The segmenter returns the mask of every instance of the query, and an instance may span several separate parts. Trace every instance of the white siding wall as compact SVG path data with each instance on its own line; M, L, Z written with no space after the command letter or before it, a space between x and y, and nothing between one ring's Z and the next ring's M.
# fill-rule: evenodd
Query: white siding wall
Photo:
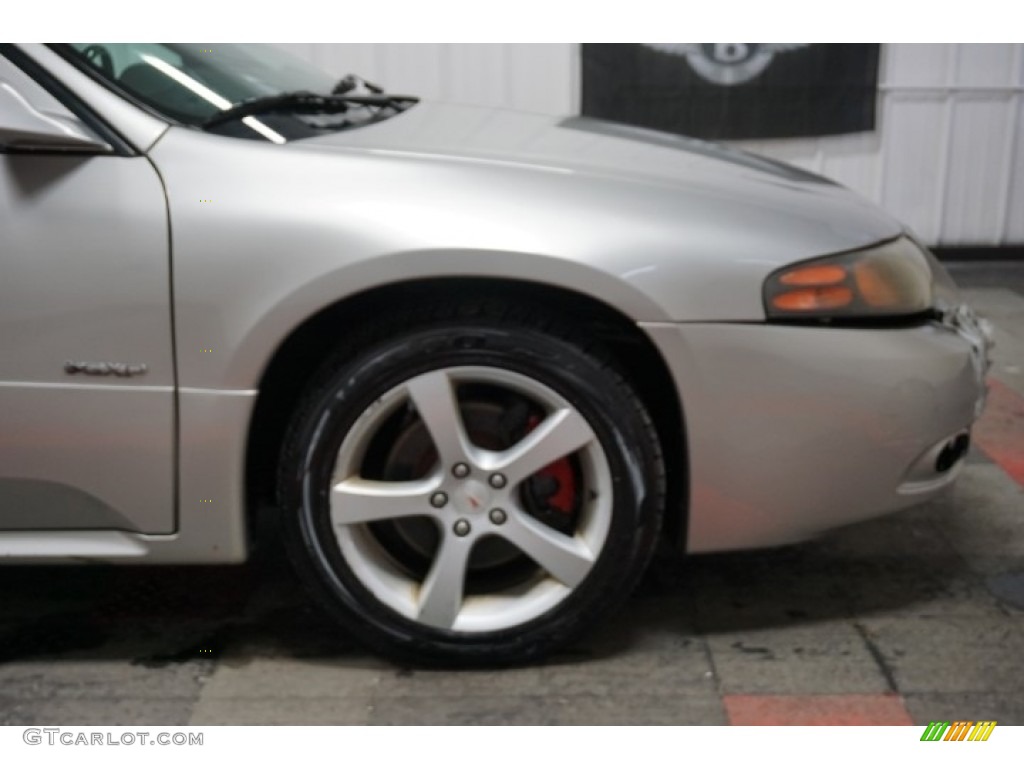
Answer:
M882 204L932 244L955 245L1024 244L1024 45L897 44L882 47L879 120L876 132L839 137L741 142L742 146L830 176ZM283 47L340 74L354 72L387 85L390 90L411 92L432 99L506 107L561 115L579 111L579 48L572 44L447 45L443 44L288 44Z

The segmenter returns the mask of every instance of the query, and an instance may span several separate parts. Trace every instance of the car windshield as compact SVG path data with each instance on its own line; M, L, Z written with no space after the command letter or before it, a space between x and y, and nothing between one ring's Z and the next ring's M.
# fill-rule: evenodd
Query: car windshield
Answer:
M358 126L390 117L415 102L414 98L396 102L385 96L367 101L331 95L342 81L340 75L329 73L273 45L243 44L78 43L60 47L64 54L115 89L172 121L216 133L279 142ZM230 119L218 119L228 110ZM251 101L257 107L252 110L246 109Z

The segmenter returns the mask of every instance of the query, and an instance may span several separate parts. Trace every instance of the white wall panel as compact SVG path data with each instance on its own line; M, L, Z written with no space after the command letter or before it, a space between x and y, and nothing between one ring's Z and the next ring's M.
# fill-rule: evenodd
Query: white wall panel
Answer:
M910 224L917 234L929 242L936 242L940 231L941 206L945 169L944 150L947 142L941 128L945 121L946 104L940 99L932 98L889 99L881 130L882 144L882 167L881 204L899 219Z
M1014 84L1014 50L1016 46L1008 44L975 44L971 45L958 45L957 66L954 73L954 84L960 88L991 87L1006 87Z
M1008 166L1007 121L1008 105L999 95L977 95L959 100L954 104L950 139L952 148L949 154L940 238L944 242L959 242L994 244L1000 240L1000 222L1006 191L1005 172Z
M823 159L821 173L869 198L878 199L881 186L881 133L872 132L822 139L819 143Z
M931 243L951 245L1024 244L1024 106L1024 45L896 44L882 47L877 131L841 137L742 142L742 146L829 176L885 206ZM291 51L341 75L352 71L393 90L451 102L497 106L555 115L576 114L579 102L579 47L572 44L449 45L445 44L287 44Z
M448 73L446 47L438 44L391 45L381 57L377 67L377 79L387 84L397 92L407 92L421 94L426 98L433 99L450 100L453 83L446 77Z
M886 46L883 51L882 71L880 73L880 82L885 86L893 88L939 86L946 85L951 58L954 52L954 46L941 44L904 44Z
M512 66L510 62L509 46L486 44L450 45L446 60L448 76L452 84L451 101L497 107L510 105L511 101L510 91Z
M1014 140L1013 149L1008 161L1011 168L1003 235L1004 242L1024 243L1024 193L1024 98L1018 95L1012 124Z
M509 52L510 80L509 104L515 108L553 114L568 114L577 110L576 103L578 71L578 46L564 44L508 45Z

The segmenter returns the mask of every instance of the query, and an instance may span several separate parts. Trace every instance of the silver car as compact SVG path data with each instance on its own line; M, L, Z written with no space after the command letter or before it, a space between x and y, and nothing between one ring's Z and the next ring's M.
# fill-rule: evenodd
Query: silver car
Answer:
M284 543L307 586L351 633L382 654L422 663L497 664L534 660L594 625L628 597L660 541L692 553L781 545L926 500L955 480L984 400L988 336L933 255L884 212L828 180L753 155L686 138L595 121L426 102L323 72L272 48L245 45L77 44L2 46L0 58L0 555L10 562L232 563L248 557L253 515L269 508L282 517Z

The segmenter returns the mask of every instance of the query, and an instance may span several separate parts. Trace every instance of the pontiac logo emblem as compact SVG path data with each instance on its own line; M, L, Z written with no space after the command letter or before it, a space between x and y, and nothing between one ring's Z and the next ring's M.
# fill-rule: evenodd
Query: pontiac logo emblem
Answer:
M96 376L106 376L129 377L145 374L149 367L144 363L94 362L84 361L65 361L63 370L70 375L81 374Z
M694 44L666 44L646 43L648 47L678 56L684 56L692 69L704 79L717 84L727 86L736 85L747 82L759 75L768 67L776 54L803 47L808 44L732 43Z

